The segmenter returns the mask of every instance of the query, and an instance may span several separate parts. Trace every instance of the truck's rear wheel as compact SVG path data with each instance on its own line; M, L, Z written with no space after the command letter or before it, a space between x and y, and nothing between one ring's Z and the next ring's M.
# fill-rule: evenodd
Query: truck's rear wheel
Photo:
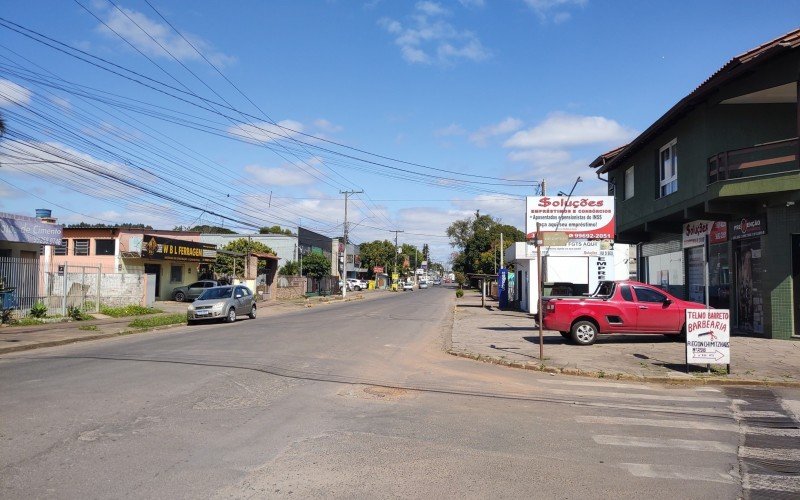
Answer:
M598 331L596 326L593 322L584 320L574 323L571 330L571 338L576 344L583 345L593 345L597 339Z

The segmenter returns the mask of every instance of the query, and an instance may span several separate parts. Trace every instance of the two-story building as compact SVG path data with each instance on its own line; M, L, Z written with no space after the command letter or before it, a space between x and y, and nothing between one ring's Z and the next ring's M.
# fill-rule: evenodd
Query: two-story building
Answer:
M607 175L610 193L616 197L617 242L637 244L638 279L664 287L676 295L705 301L706 279L705 264L708 260L708 300L712 306L732 310L732 328L742 333L784 340L800 334L800 141L800 30L796 30L735 57L680 101L630 143L598 157L591 165L599 176Z

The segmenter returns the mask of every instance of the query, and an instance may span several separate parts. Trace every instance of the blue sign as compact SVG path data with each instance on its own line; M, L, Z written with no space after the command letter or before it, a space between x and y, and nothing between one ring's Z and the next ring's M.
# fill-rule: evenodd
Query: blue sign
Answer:
M500 309L505 309L508 305L508 270L505 268L500 268L498 275L498 285L499 305Z
M48 245L60 245L63 235L63 226L54 224L45 223L36 218L0 212L0 241L4 241Z

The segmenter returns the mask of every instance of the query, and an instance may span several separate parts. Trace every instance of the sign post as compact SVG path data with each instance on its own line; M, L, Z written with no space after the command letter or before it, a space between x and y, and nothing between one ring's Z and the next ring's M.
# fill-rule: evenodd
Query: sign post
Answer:
M726 309L686 309L686 372L688 373L690 364L705 364L709 366L713 364L727 364L727 371L730 375L730 311Z
M536 235L537 257L537 272L538 318L540 361L543 364L543 309L542 311L543 300L542 296L543 290L542 261L542 241L538 238L542 237L540 231L541 227L539 221L536 224Z

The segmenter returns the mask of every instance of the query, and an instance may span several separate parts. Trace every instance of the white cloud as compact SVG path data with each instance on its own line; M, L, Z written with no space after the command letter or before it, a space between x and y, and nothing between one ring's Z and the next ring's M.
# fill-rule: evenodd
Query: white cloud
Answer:
M113 30L143 52L151 56L171 59L164 49L168 50L176 59L183 61L199 61L203 58L193 49L192 44L214 64L218 66L227 66L235 61L235 57L227 55L213 48L210 44L199 37L184 32L182 33L186 40L172 30L168 25L160 23L139 12L124 8L118 9L111 7L105 13L104 20L108 27L101 25L97 28L104 35L118 39Z
M63 109L68 111L72 109L72 106L69 100L56 96L52 96L48 98L52 102Z
M501 122L482 127L470 135L469 140L477 145L482 147L487 145L487 140L493 137L510 133L515 131L522 127L523 123L521 120L511 117L507 117Z
M443 137L460 136L466 134L466 130L458 124L454 123L442 128L434 130L433 135L436 137Z
M258 122L250 124L242 124L233 126L228 129L228 133L235 136L240 139L256 143L265 143L272 142L287 138L296 137L299 132L303 132L304 128L303 124L293 120L282 120L275 124L268 122Z
M459 0L462 6L463 6L467 8L481 8L485 6L485 0Z
M25 105L31 102L31 91L9 80L4 79L0 79L0 107L7 107L15 104L20 105Z
M342 126L334 124L327 120L322 118L319 118L313 122L314 126L319 130L323 132L330 133L335 133L339 132L343 130ZM298 128L294 130L299 130Z
M524 162L536 165L551 165L566 162L570 160L571 156L569 152L564 150L538 149L526 150L513 151L509 153L508 157L511 161L518 162Z
M608 144L615 145L622 144L633 138L638 133L634 130L624 126L613 120L600 116L589 116L573 115L559 112L551 114L541 123L531 128L517 132L504 143L504 147L521 149L528 148L546 148L550 149L581 146L593 144Z
M577 7L584 7L589 0L523 0L529 6L542 22L552 20L556 25L567 21L571 18L571 14L566 9Z
M311 184L315 182L314 178L299 166L290 164L285 164L278 167L262 167L258 165L247 165L243 169L250 179L259 184L271 186L294 186ZM309 169L308 165L303 168Z
M414 64L430 64L449 65L461 60L479 61L489 58L491 54L482 44L475 34L466 30L459 30L442 18L450 13L439 4L428 1L416 3L414 14L410 16L410 21L405 25L395 19L383 18L377 23L395 38L395 43L399 46L403 58L408 62Z

